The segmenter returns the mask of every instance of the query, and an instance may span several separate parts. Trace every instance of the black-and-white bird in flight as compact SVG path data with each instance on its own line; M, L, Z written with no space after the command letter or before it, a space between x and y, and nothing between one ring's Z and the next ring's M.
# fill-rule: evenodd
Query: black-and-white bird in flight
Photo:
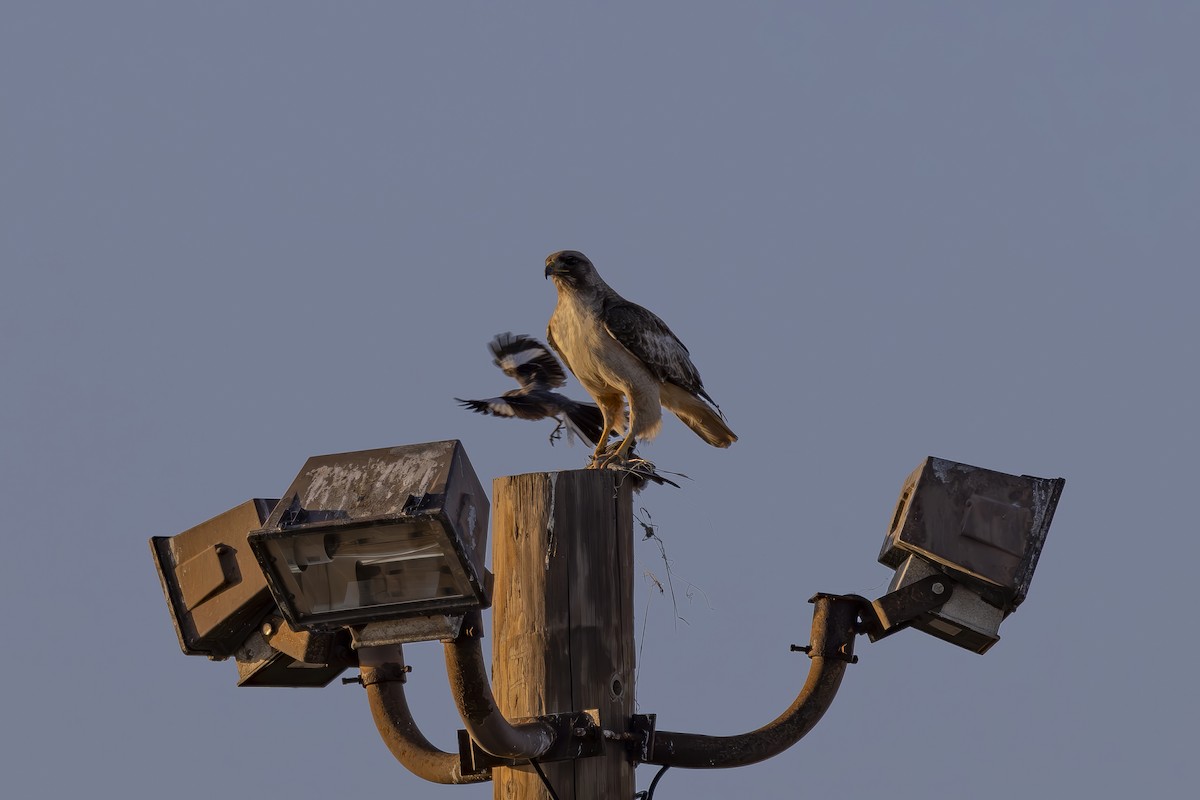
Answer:
M495 365L519 384L519 388L485 399L454 399L465 408L486 415L532 420L553 419L558 423L550 435L551 444L560 439L564 429L592 447L604 451L599 442L604 425L604 419L599 407L592 403L577 401L555 390L566 384L566 374L555 356L539 341L529 336L506 332L496 336L487 344ZM679 487L672 481L659 475L653 464L631 453L629 459L621 465L636 478Z
M486 399L466 400L455 398L463 407L482 414L531 420L554 419L558 424L550 436L552 442L560 438L564 428L593 447L597 447L603 424L603 417L598 407L590 403L576 401L554 390L566 384L566 375L555 356L540 342L532 337L506 332L496 336L487 344L495 365L519 384L519 388Z

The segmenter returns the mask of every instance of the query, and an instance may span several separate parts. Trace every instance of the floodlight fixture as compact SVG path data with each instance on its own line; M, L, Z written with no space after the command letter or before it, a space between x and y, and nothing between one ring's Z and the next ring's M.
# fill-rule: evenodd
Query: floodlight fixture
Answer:
M248 538L284 619L295 629L322 633L352 626L355 646L450 638L457 635L464 614L490 605L488 574L484 567L489 503L459 441L446 441L312 457L308 460L260 530L252 532Z
M873 604L886 632L890 632L888 597L895 599L899 591L906 588L934 601L935 608L902 623L981 654L998 641L998 626L1025 598L1066 480L1011 475L929 456L907 477L878 560L896 571L886 596Z
M178 535L151 537L151 549L180 646L184 654L206 656L214 660L235 659L241 686L322 687L354 663L348 634L343 632L314 634L292 630L281 617L246 538L250 531L262 526L278 501L273 499L252 499Z
M174 536L152 536L150 543L160 581L182 651L189 655L204 655L214 659L223 659L233 655L274 605L264 577L247 543L247 534L262 525L278 501L271 499L251 499L199 525Z

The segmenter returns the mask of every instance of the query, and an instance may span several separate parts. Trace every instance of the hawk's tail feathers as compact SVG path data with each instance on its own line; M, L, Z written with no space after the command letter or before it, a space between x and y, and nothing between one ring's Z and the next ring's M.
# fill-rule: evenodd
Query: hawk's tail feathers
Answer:
M662 404L672 412L707 443L713 446L723 448L729 447L738 438L725 422L721 413L702 399L673 384L664 384L661 389Z

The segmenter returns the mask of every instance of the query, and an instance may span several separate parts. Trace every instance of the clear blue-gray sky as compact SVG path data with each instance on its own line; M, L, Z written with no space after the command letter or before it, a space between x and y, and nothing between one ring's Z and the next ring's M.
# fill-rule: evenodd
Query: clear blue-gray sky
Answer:
M926 455L1069 481L1029 597L984 658L914 632L867 645L825 720L796 748L765 764L726 772L668 772L656 797L927 797L1178 796L1194 774L1197 647L1190 632L1197 556L1197 221L1200 217L1200 7L1193 3L606 3L6 3L0 15L0 486L5 546L0 591L7 616L0 765L12 796L243 797L490 797L491 786L436 788L406 773L381 744L360 689L239 690L234 666L179 653L145 540L179 532L253 496L278 496L310 455L459 437L481 477L582 467L586 450L547 444L548 426L470 416L451 400L509 388L489 362L484 342L504 329L542 336L555 296L541 269L548 251L581 248L617 290L659 313L684 341L741 440L727 452L709 448L673 419L645 454L693 480L640 495L672 558L680 611L640 582L638 626L647 625L637 700L665 729L730 734L762 725L791 702L808 662L787 647L806 640L813 592L882 594L890 573L875 560L902 479ZM411 646L413 707L428 736L451 749L456 727L438 645ZM654 543L640 543L638 569L664 576Z

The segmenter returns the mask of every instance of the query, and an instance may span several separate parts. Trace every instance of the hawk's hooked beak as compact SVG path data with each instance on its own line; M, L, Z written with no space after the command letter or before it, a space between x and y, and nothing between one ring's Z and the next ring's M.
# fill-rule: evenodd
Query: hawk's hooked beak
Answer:
M544 273L544 277L547 279L553 275L557 275L561 272L558 268L558 261L547 263Z

